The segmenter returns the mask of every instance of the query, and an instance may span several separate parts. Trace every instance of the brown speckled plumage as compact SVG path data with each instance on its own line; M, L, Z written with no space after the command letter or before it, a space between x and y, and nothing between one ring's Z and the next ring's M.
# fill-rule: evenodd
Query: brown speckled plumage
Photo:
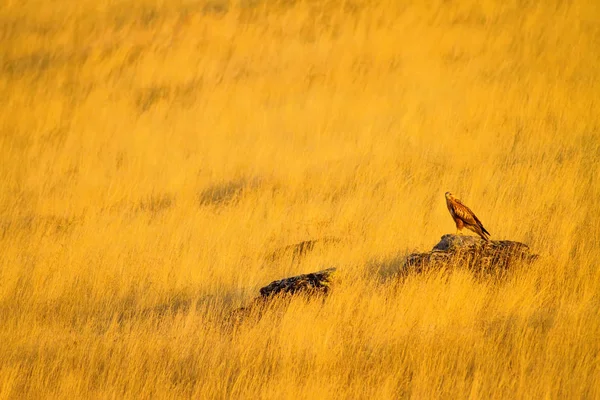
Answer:
M483 226L481 222L469 207L465 205L458 199L453 196L450 192L446 192L445 196L448 209L456 224L457 231L461 231L464 227L478 234L484 241L489 241L490 234Z

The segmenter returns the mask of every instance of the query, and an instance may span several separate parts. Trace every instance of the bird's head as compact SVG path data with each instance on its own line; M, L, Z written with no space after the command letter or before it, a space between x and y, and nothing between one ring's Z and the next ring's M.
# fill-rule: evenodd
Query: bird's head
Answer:
M453 196L450 192L446 192L445 195L446 199L454 198L453 197Z

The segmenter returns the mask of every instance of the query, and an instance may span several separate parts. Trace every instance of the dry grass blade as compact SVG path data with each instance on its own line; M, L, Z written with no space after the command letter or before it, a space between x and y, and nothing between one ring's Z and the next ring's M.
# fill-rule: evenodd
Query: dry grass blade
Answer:
M0 398L293 398L600 398L600 218L600 116L598 112L600 9L590 0L515 1L266 1L59 0L2 2L0 16ZM441 235L456 231L443 198L448 190L469 201L494 239L526 243L540 258L494 280L466 268L430 270L397 278L407 256L432 247ZM249 303L265 283L335 265L337 286L325 297L279 295L232 322L235 310ZM483 248L474 248L467 261L457 258L456 265L472 265ZM479 264L497 262L486 255Z

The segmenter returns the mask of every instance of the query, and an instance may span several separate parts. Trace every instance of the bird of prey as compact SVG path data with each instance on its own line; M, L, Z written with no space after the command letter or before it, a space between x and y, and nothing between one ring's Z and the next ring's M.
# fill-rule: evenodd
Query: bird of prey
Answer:
M450 192L446 192L445 195L447 206L450 213L456 224L457 230L457 235L464 227L478 234L484 241L489 241L490 234L483 226L481 222L473 212L473 211L466 206L458 199L453 196Z

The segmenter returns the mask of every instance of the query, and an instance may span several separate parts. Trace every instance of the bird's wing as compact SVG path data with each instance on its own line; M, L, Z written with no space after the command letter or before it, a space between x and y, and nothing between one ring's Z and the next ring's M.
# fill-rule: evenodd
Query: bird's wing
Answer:
M463 204L460 200L456 199L456 204L454 208L455 212L465 223L478 226L485 234L490 235L490 233L484 228L482 223L470 208Z
M458 217L466 223L472 225L477 225L481 224L481 223L470 209L462 203L460 201L456 200L453 205L454 212Z
M476 221L478 226L480 227L482 231L488 235L490 235L490 234L484 227L480 220L473 214L473 216L475 220Z
M487 234L486 235L485 230L482 225L474 225L469 227L475 232L483 239L486 241L489 241L489 233Z

